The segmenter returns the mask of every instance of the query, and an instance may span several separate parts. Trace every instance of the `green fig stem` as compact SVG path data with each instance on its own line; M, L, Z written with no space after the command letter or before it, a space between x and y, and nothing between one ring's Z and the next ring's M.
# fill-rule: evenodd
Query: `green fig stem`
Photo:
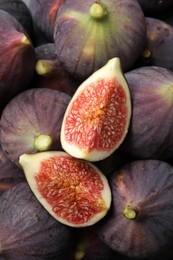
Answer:
M93 3L90 8L90 13L91 17L95 18L96 19L100 19L104 18L107 14L106 9L102 3L98 1L98 2Z
M45 76L51 75L55 74L55 65L53 61L49 60L38 60L36 63L35 67L35 71L36 71L38 75Z
M44 151L48 150L51 146L52 142L52 138L49 135L45 134L40 134L39 136L35 137L34 143L34 147L35 147L37 151Z
M136 219L137 215L137 210L133 208L126 206L123 212L124 216L129 219L133 220Z

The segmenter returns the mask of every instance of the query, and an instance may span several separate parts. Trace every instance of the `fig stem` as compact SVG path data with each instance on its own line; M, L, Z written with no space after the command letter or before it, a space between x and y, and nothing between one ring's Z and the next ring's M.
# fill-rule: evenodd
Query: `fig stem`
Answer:
M35 69L37 73L38 74L44 76L50 75L54 74L55 70L55 66L53 62L49 60L39 60L36 62Z
M91 17L95 18L96 19L101 19L105 17L107 13L105 8L104 5L99 2L96 2L92 4L90 8L90 13Z
M133 208L126 206L123 212L124 216L129 219L133 220L136 219L137 215L137 211Z
M35 147L37 151L45 151L49 149L52 143L52 139L49 135L45 134L40 134L39 136L35 137L34 143L34 147Z

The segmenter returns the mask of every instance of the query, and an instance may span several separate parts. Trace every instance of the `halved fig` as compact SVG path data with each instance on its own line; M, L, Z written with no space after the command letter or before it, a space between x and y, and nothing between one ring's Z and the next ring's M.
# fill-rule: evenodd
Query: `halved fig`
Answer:
M75 227L81 227L93 225L105 216L110 208L111 200L111 193L109 185L106 178L99 169L90 163L73 157L64 152L56 151L47 151L34 154L25 154L21 155L19 161L25 173L28 182L35 195L40 202L55 219L64 224Z
M106 217L99 223L98 230L99 237L110 247L117 252L133 259L159 259L159 255L172 245L173 237L173 202L172 198L173 194L173 166L163 161L148 159L150 160L137 160L122 166L111 175L109 181L112 193L112 207Z
M0 133L2 150L5 152L12 162L19 166L18 160L20 155L24 153L34 153L38 151L50 150L55 149L62 150L60 140L60 135L61 125L66 108L71 98L70 96L57 90L50 89L46 88L33 88L22 92L16 96L7 104L2 113L0 122L1 124L1 128Z
M121 68L120 59L117 57L110 60L101 68L94 73L85 81L79 86L68 105L63 119L60 136L63 149L71 155L75 157L91 161L99 161L111 155L120 145L124 139L127 133L131 114L131 101L129 89Z

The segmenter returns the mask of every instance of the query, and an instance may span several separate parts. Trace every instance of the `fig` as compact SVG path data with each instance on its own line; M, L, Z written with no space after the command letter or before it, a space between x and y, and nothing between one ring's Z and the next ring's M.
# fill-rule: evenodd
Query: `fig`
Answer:
M62 123L60 136L63 149L71 155L78 158L90 161L97 161L105 159L113 153L120 145L123 141L128 131L131 114L131 99L128 85L121 68L120 58L116 57L107 62L104 66L95 72L79 86L68 105L65 112Z
M62 4L56 16L54 28L54 40L56 47L58 60L63 64L64 68L72 74L72 76L80 80L84 80L88 77L95 71L102 67L109 60L117 56L121 59L123 71L129 70L141 53L145 44L146 33L145 16L137 0L126 0L122 2L121 0L96 1L90 0L81 2L72 0L65 0Z
M28 3L28 7L30 11L35 27L39 29L47 39L49 41L53 42L53 37L54 27L56 15L64 0L48 0L50 1L45 0L39 1L41 0L30 0Z
M30 40L27 36L23 27L16 18L15 18L7 12L3 10L0 10L0 36L1 34L0 43L0 62L1 66L0 71L0 102L2 107L13 97L20 92L28 87L33 75L35 67L35 53L34 48Z
M154 66L144 66L125 73L125 76L129 86L133 107L133 111L127 134L120 148L125 153L136 158L147 158L167 160L167 159L172 158L173 152L173 136L172 131L173 123L172 100L173 72L165 68Z
M74 79L68 72L64 70L57 58L57 55L54 43L47 43L39 45L35 49L36 55L36 59L37 59L35 68L37 75L36 82L36 86L41 88L45 87L58 90L68 94L68 95L73 96L76 90L79 85L79 81Z
M51 150L53 149L62 150L60 139L60 135L61 125L66 108L71 98L70 96L57 90L50 89L46 88L33 88L24 91L19 94L9 101L3 110L1 117L0 124L1 128L0 130L1 144L3 152L8 156L13 163L20 167L19 162L19 158L21 154L26 153L34 153L38 151Z
M16 18L22 25L26 31L26 32L32 40L33 42L34 38L33 32L34 34L33 27L33 23L31 15L29 10L26 4L21 0L0 0L0 9L6 11Z
M137 160L129 163L121 167L111 175L109 181L112 193L112 205L109 214L101 221L99 226L97 227L99 236L109 247L123 255L133 258L145 258L149 259L152 257L158 257L161 252L166 250L172 243L173 235L173 220L172 216L173 212L173 203L172 199L173 191L173 166L163 161L157 160L147 159L145 160Z
M0 170L1 168L0 175L0 195L2 195L5 191L14 186L18 183L26 181L25 176L22 170L13 163L11 161L2 150L0 146Z
M3 193L0 198L0 242L1 246L0 251L0 255L5 256L10 260L19 259L38 259L52 259L61 260L70 259L70 253L72 252L73 238L73 231L71 228L64 225L55 220L42 206L35 197L28 184L26 182L18 184L12 188Z
M147 38L146 45L143 52L142 51L141 60L141 66L148 65L164 67L173 71L173 57L172 53L173 37L173 26L172 26L165 22L161 20L156 18L146 17L147 33Z
M24 171L27 180L32 190L39 201L55 219L64 224L73 227L84 227L93 225L96 223L106 215L110 207L111 201L111 192L106 178L102 172L95 166L88 162L73 157L64 152L58 151L46 151L44 152L40 152L33 154L24 154L20 156L19 161Z

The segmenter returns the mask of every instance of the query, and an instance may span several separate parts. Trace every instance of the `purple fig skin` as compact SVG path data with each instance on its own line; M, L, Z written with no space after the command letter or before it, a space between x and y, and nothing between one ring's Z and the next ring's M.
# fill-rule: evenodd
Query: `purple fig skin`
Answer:
M6 154L2 151L1 146L0 148L0 186L0 195L2 195L5 191L14 186L18 183L26 181L25 175L24 174L22 170L13 163L11 161Z
M143 52L141 56L141 62L140 66L146 65L163 67L169 69L173 71L173 57L172 53L173 39L173 26L172 26L165 22L161 20L156 18L146 17L147 33L147 38L146 45Z
M34 88L22 92L15 97L7 104L2 113L0 122L1 128L0 132L1 140L1 144L3 152L8 156L13 163L20 167L18 160L20 156L24 153L34 153L39 150L35 143L36 138L41 135L44 134L48 135L51 139L52 143L44 150L52 150L50 149L62 150L60 140L60 134L61 124L67 105L71 98L70 96L57 90L50 89L46 88Z
M35 53L34 48L32 44L27 36L23 27L15 18L4 10L0 10L0 36L1 34L0 43L0 65L1 63L0 72L0 101L1 105L6 103L14 96L20 92L28 87L32 79L34 73L35 65Z
M69 256L71 252L73 243L72 236L73 238L73 230L66 226L61 224L48 214L48 213L41 205L35 197L27 183L21 183L3 193L0 199L0 245L1 243L0 255L11 255L10 259L16 259L12 257L14 252L16 258L20 256L37 257L42 257L42 259L55 259L59 260L64 259L70 259Z
M50 1L45 0L39 1L41 0L30 0L28 3L28 7L30 11L33 21L34 25L47 39L47 41L49 41L53 42L53 36L55 20L56 15L60 7L64 0L48 0Z
M113 0L99 2L106 10L101 19L95 19L90 13L90 8L96 1L90 0L82 2L71 0L67 0L62 5L58 13L57 14L54 29L54 40L57 52L57 57L67 71L79 80L84 80L95 71L100 68L110 59L117 56L121 59L121 62L123 71L129 70L142 52L146 38L146 31L145 18L141 8L136 0L126 0L122 2L121 0Z
M161 252L166 250L172 243L173 235L173 220L172 216L173 212L173 203L172 199L173 189L173 167L169 164L163 161L155 160L138 160L125 165L114 172L110 177L110 183L113 197L112 208L109 214L100 224L98 231L99 237L110 247L117 252L126 256L133 258L147 259L158 256Z
M130 156L137 158L149 158L166 160L173 157L173 136L172 132L173 124L172 95L173 77L173 72L162 67L150 66L138 68L126 73L125 76L128 83L131 94L133 109L130 125L125 139L120 148L124 152Z

